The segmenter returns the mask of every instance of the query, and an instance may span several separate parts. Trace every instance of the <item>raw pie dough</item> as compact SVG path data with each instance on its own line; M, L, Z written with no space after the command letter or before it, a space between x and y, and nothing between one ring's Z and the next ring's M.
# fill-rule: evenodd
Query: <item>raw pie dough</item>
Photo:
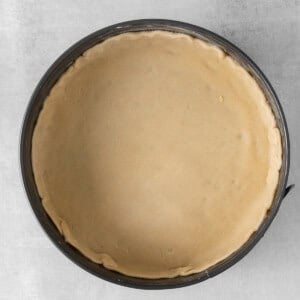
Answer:
M274 117L261 90L253 78L242 67L216 47L183 34L159 31L127 33L110 38L86 51L65 73L51 91L39 116L32 140L32 160L36 183L45 209L65 239L91 260L124 274L145 278L159 278L190 274L206 269L236 251L259 226L272 202L278 181L278 176L281 163L281 141Z

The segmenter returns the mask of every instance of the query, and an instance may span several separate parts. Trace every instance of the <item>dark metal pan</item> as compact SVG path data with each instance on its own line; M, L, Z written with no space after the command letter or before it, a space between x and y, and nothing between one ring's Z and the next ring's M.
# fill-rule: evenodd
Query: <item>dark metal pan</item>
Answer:
M203 281L224 271L236 263L249 252L265 233L275 216L283 199L287 194L292 186L287 187L289 169L290 151L288 130L285 118L279 101L271 85L263 73L250 58L235 46L223 38L214 33L200 27L176 21L153 19L144 19L125 22L110 26L95 32L79 41L58 58L45 74L38 84L32 96L26 112L22 130L20 153L22 175L27 195L33 210L41 225L50 238L59 249L76 264L91 273L105 280L125 286L146 289L161 289L183 287ZM247 242L229 257L201 272L186 276L167 279L144 279L127 276L107 269L102 266L91 261L64 240L42 206L34 178L31 157L31 147L33 132L39 113L49 92L58 79L67 69L84 51L110 37L126 32L146 31L149 30L163 30L187 34L218 46L242 65L255 79L262 89L274 113L281 136L283 149L282 158L282 166L280 171L279 182L273 202L258 230L254 232Z

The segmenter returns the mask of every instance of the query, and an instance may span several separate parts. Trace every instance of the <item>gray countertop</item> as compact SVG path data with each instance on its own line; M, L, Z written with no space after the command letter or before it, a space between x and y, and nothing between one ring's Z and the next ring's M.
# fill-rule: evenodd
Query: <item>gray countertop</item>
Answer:
M300 299L300 210L299 192L300 166L300 98L300 4L298 0L282 1L278 0L270 1L177 0L169 1L139 0L42 1L0 0L0 299L178 299L257 299L283 299L296 300ZM296 183L296 188L284 201L277 217L264 237L258 244L244 259L224 273L205 282L189 287L174 290L154 291L136 290L118 286L99 279L82 270L61 254L45 235L31 211L22 184L19 167L19 139L22 119L31 94L38 81L49 66L63 51L75 42L90 33L105 26L122 21L141 18L165 18L183 21L202 26L224 36L245 51L263 70L276 90L286 115L290 132L292 156L289 183Z

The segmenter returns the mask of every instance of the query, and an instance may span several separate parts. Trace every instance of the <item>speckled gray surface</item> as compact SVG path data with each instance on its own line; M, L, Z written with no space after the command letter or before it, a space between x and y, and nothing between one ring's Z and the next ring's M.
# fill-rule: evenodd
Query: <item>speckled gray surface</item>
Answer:
M0 299L178 299L257 299L283 299L296 300L300 299L300 205L299 197L300 161L300 117L299 83L300 75L300 4L299 0L281 1L259 1L185 0L161 1L147 0L40 1L0 0ZM296 183L296 187L284 202L277 217L265 236L249 255L236 265L221 275L200 284L176 290L154 291L145 291L116 286L90 275L72 263L59 252L47 238L34 217L24 192L20 175L18 157L20 128L25 109L35 85L52 62L69 46L84 36L107 25L126 20L151 17L175 19L200 25L224 36L244 50L261 68L270 80L280 99L287 118L290 131L292 156L289 183Z

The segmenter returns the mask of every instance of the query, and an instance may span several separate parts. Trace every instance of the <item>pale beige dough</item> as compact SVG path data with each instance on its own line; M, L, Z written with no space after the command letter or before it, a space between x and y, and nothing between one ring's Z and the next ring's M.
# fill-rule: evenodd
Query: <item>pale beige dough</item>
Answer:
M91 260L124 274L146 278L159 278L190 274L203 270L225 258L239 248L259 226L272 202L278 181L278 176L281 163L281 141L274 117L261 90L253 78L231 58L216 47L183 34L155 31L153 32L127 33L109 39L85 52L68 70L53 88L44 105L35 128L32 144L32 159L36 183L45 209L67 241Z

